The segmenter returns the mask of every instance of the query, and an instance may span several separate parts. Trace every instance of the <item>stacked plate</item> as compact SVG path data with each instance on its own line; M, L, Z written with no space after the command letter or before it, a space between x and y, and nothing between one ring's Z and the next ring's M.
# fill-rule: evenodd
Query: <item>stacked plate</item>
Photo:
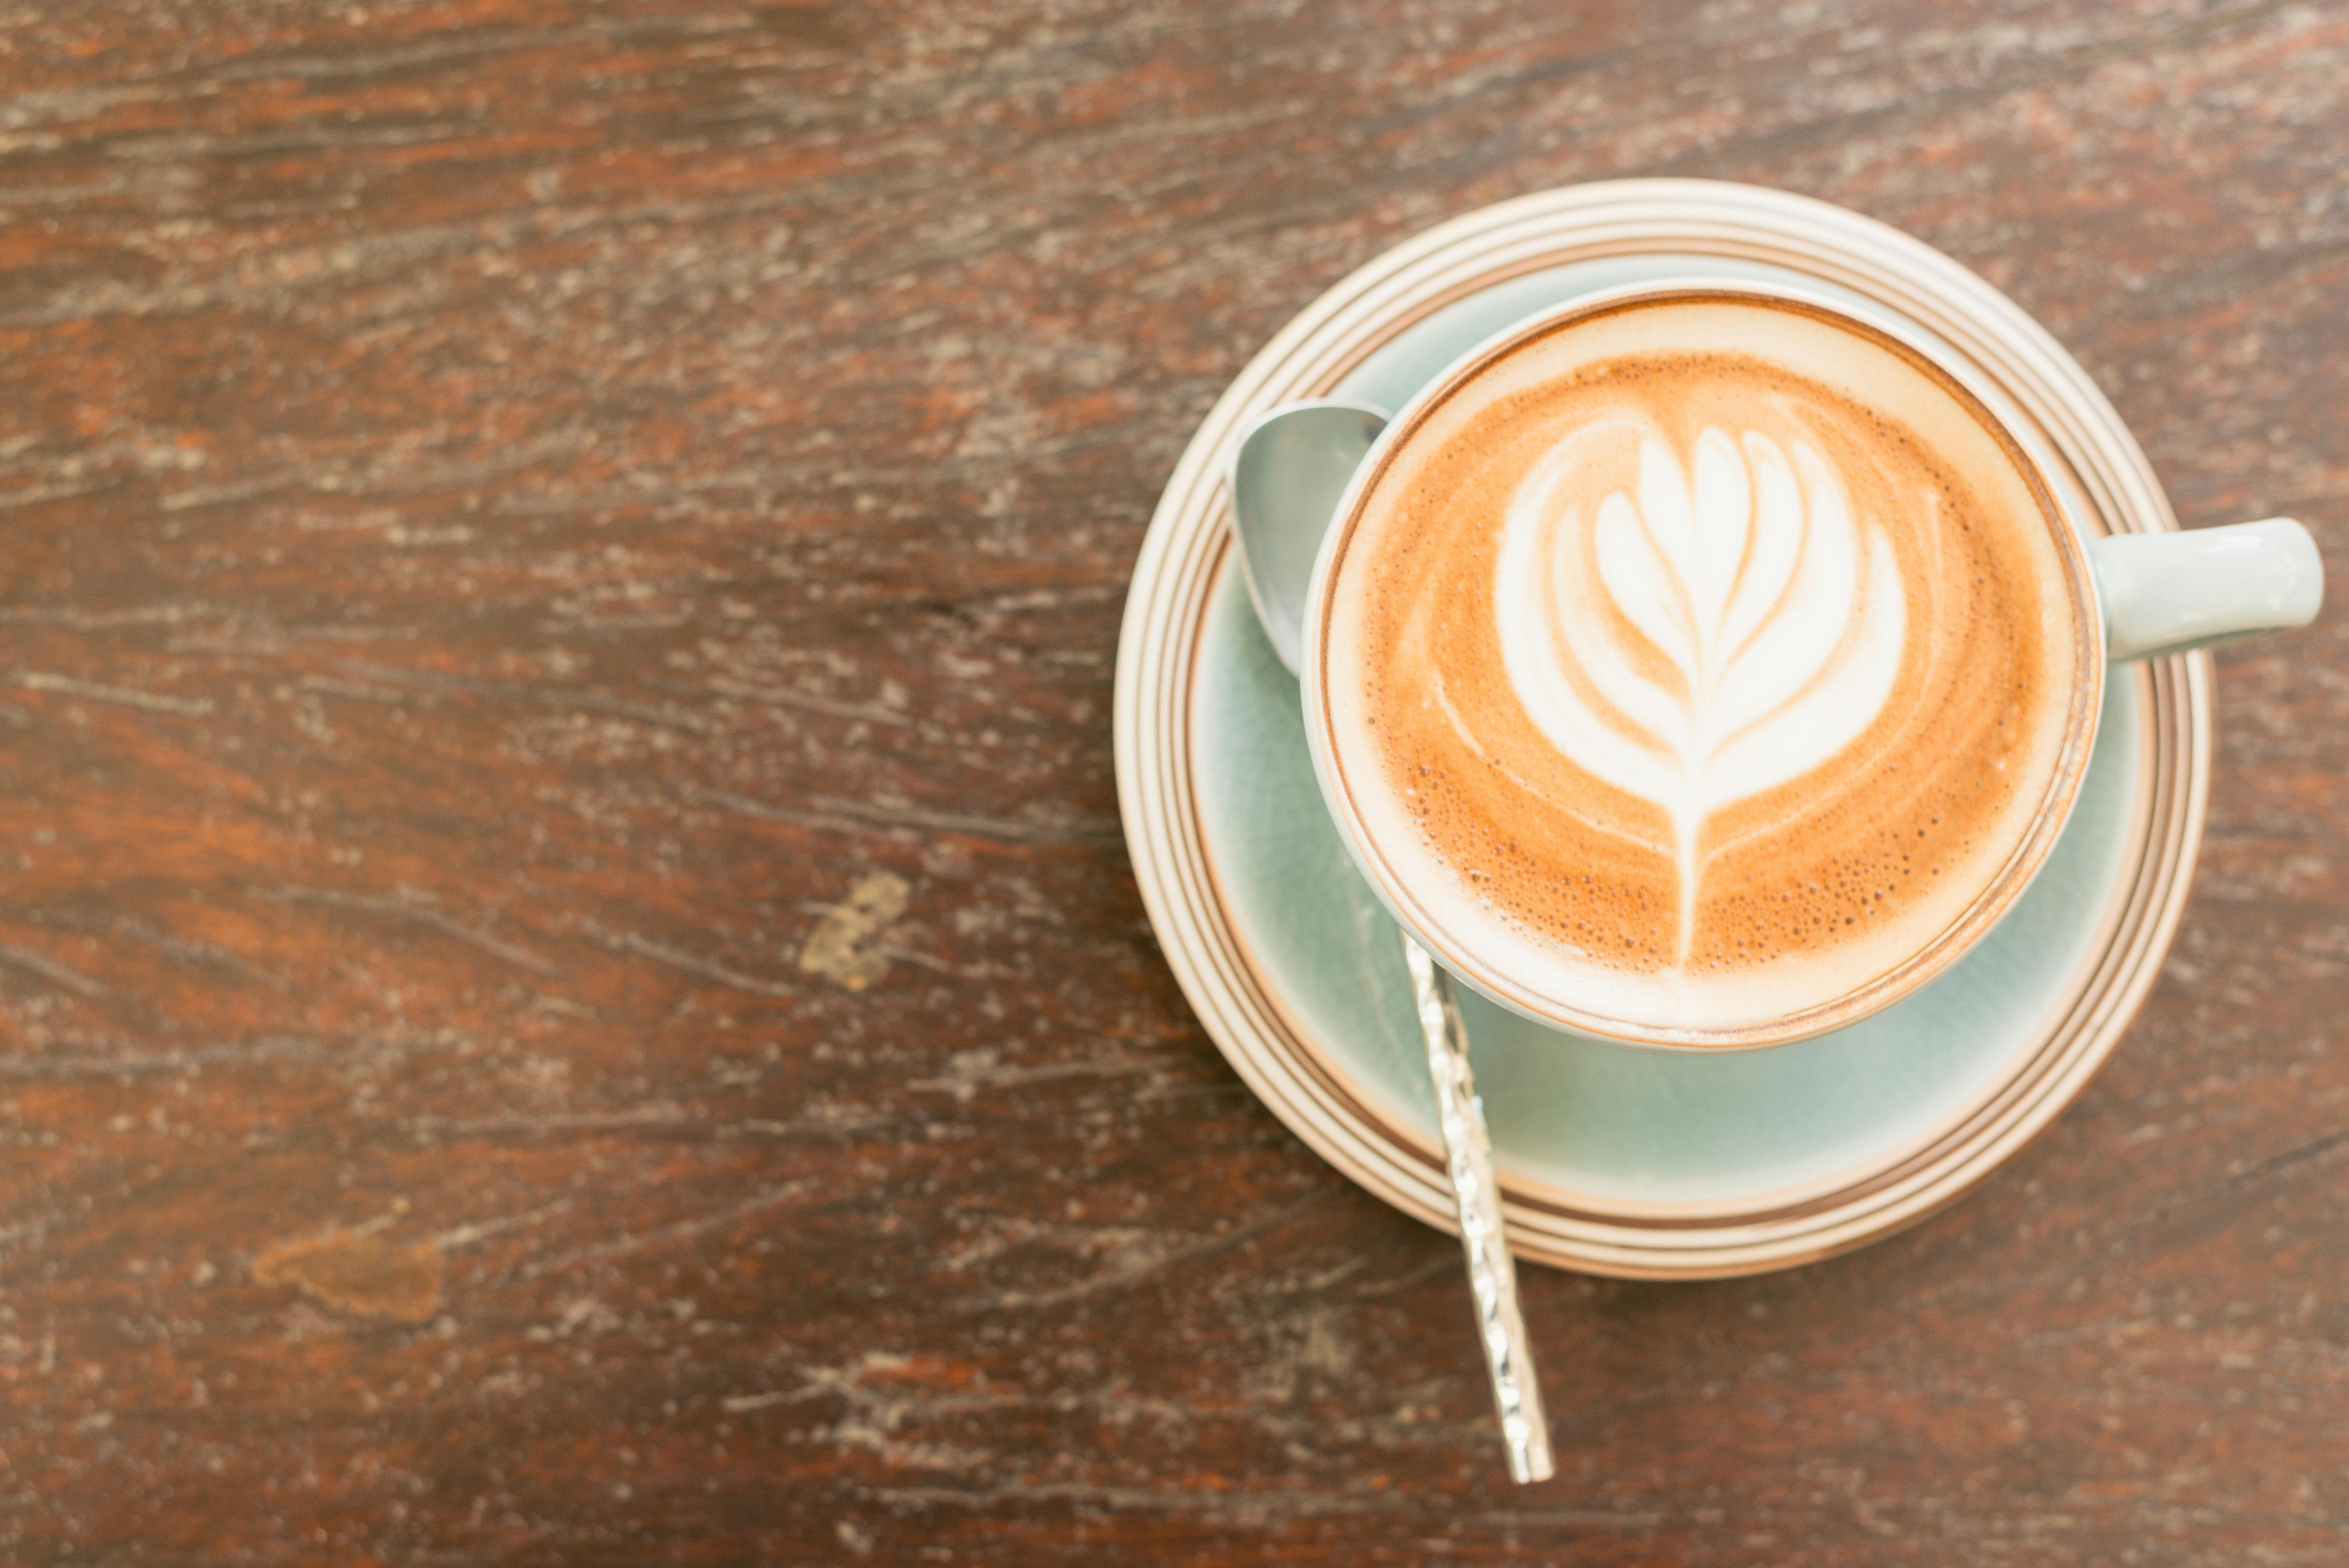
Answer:
M2144 455L2085 373L2011 300L1922 242L1845 211L1780 192L1710 182L1640 181L1573 187L1486 208L1402 244L1340 283L1281 331L1225 393L1194 438L1164 493L1135 571L1121 638L1115 721L1121 805L1136 875L1169 965L1216 1043L1259 1099L1340 1171L1406 1213L1452 1227L1421 1051L1392 923L1346 857L1311 776L1295 683L1263 639L1240 578L1220 476L1231 440L1254 413L1299 397L1338 397L1394 408L1463 351L1525 315L1596 289L1671 276L1765 278L1798 283L1940 344L1981 370L2092 532L2147 531L2177 526ZM1951 971L1907 1000L1850 1028L1776 1050L1714 1056L1640 1053L1547 1029L1468 995L1465 1004L1516 1251L1523 1260L1630 1277L1712 1277L1786 1267L1886 1236L1957 1198L2054 1119L2110 1053L2154 980L2179 919L2200 834L2209 766L2209 664L2196 655L2115 669L2082 800L2047 866L2000 926Z

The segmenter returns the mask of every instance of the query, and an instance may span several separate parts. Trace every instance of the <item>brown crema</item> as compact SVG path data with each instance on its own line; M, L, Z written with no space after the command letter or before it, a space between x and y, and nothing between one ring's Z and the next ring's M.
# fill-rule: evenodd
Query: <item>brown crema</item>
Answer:
M2038 862L2084 767L2097 670L2084 564L2027 459L1971 394L1905 345L1829 312L1754 296L1693 294L1643 300L1547 327L1488 360L1414 417L1356 499L1320 601L1321 740L1376 876L1456 965L1537 1013L1599 1032L1715 1044L1831 1026L1839 1008L1984 924Z

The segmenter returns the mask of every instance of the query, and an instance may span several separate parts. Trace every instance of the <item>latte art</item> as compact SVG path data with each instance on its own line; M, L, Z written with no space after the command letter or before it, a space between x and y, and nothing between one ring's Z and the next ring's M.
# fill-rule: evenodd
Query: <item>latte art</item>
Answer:
M1551 745L1597 778L1661 807L1672 820L1680 883L1677 959L1687 958L1696 902L1698 831L1714 810L1816 769L1863 733L1879 714L1899 670L1906 618L1899 572L1883 530L1857 526L1840 480L1811 445L1747 430L1736 438L1708 426L1685 468L1661 430L1640 432L1636 495L1613 490L1588 515L1576 499L1588 493L1588 433L1568 438L1546 455L1516 492L1506 513L1494 594L1499 645L1514 693Z
M1595 1032L1724 1043L1843 1008L1981 930L2044 854L2085 765L2096 666L2085 561L2026 459L1971 396L1909 348L1822 310L1742 296L1700 294L1618 304L1528 335L1403 417L1340 522L1309 636L1309 723L1363 866L1448 965L1532 1013Z

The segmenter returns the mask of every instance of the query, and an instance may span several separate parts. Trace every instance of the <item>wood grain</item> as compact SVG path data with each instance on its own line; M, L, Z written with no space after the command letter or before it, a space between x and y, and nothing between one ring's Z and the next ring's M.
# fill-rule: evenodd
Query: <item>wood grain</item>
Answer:
M2075 348L2143 438L2189 525L2291 511L2349 565L2349 9L2268 4L1334 5L423 3L150 0L0 14L0 1554L18 1563L2335 1563L2349 1553L2349 863L2342 860L2349 639L2337 622L2223 657L2211 830L2195 903L2160 991L2111 1068L2049 1135L1961 1207L1867 1253L1756 1282L1655 1287L1529 1274L1526 1315L1550 1381L1561 1480L1518 1491L1503 1479L1450 1242L1353 1191L1285 1134L1215 1056L1158 959L1118 839L1106 725L1121 593L1156 488L1220 385L1291 312L1353 264L1430 222L1511 193L1608 174L1715 174L1815 193L1904 226L1986 273Z

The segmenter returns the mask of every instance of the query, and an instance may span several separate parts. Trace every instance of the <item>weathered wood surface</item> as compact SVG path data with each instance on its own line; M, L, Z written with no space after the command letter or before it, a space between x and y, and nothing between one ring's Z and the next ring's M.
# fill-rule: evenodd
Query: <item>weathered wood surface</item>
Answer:
M2158 994L2111 1068L2051 1133L1956 1210L1862 1254L1751 1283L1657 1288L1532 1274L1526 1310L1549 1378L1562 1479L1525 1491L1504 1481L1452 1243L1357 1192L1286 1135L1217 1058L1156 955L1118 838L1107 723L1121 594L1157 486L1220 385L1285 317L1347 269L1430 222L1523 190L1632 171L1724 175L1812 192L1907 226L2001 283L2078 351L2143 438L2189 524L2291 510L2349 567L2349 7L2217 4L1588 5L793 4L158 0L0 15L0 1558L25 1563L1429 1563L2333 1564L2349 1556L2348 637L2342 622L2223 658L2211 834L2193 907Z

